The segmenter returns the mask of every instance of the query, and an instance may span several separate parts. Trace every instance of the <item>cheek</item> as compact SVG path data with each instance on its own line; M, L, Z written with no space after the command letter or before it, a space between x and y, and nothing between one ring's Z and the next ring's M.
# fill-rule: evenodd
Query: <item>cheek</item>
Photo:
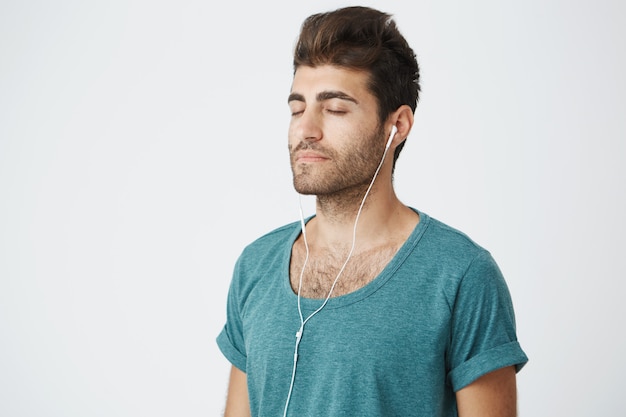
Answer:
M290 149L294 144L295 140L295 136L294 131L293 124L290 123L287 132L287 142Z
M297 140L297 136L291 129L288 130L287 139L287 145L288 149L290 152L298 146L299 142L298 138Z

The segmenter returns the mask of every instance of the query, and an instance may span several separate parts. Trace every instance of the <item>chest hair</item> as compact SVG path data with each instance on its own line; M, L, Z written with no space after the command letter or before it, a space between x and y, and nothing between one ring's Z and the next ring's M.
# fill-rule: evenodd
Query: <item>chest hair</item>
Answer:
M341 275L332 293L332 297L344 295L355 291L365 286L377 277L397 252L399 245L391 244L370 249L357 254L353 254ZM337 251L323 250L317 253L310 254L303 276L301 296L307 298L326 298L331 287L346 259L349 250ZM290 268L290 280L293 291L297 294L300 277L306 254L304 250L295 246L292 252Z

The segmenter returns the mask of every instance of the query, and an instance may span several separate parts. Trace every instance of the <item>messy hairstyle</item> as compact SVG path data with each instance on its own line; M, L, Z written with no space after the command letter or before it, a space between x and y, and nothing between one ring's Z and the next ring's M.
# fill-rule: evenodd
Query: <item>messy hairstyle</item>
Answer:
M302 24L301 31L294 50L294 73L300 65L314 67L324 65L330 65L368 72L369 76L368 88L377 100L379 123L384 122L388 116L402 105L407 105L415 112L420 91L419 78L419 67L414 52L400 32L390 15L368 7L347 7L328 12L311 15ZM404 145L403 141L396 149L394 155L394 165Z

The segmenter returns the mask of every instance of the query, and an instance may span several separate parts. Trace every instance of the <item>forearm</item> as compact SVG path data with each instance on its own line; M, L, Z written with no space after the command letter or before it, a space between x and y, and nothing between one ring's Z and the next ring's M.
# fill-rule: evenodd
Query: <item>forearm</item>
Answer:
M248 396L247 382L247 378L245 373L232 365L227 396L224 417L250 417L251 415Z
M459 417L515 417L517 414L517 403L516 378L515 367L509 367L500 369L483 376L466 387L457 392L457 404Z

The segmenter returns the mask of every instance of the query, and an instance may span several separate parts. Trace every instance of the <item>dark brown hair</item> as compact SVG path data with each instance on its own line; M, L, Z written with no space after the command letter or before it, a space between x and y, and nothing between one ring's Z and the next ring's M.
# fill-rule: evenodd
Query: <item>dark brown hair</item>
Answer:
M420 91L419 78L419 67L414 52L400 32L390 15L368 7L347 7L328 12L311 15L303 22L294 53L294 72L300 66L310 66L331 65L365 71L370 74L369 89L378 101L378 116L381 123L385 121L388 116L402 105L408 105L415 112ZM395 150L394 165L404 145L403 141Z

